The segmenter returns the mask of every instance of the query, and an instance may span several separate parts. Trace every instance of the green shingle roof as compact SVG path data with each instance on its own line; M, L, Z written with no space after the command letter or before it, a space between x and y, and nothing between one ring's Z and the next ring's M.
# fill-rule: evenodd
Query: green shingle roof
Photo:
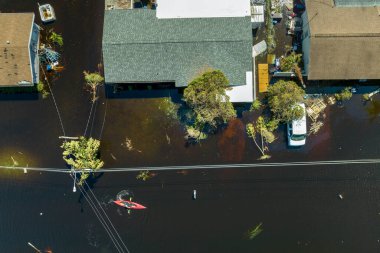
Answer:
M105 80L109 83L175 81L177 86L185 86L194 78L205 70L211 68L220 70L225 73L232 85L240 85L245 84L246 71L252 71L252 45L250 17L220 18L157 19L155 10L135 9L133 10L113 10L105 11L103 38L103 53Z

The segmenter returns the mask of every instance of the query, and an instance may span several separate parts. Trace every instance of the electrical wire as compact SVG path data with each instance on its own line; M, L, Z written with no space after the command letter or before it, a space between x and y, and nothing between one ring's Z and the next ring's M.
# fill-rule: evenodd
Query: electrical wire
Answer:
M96 216L103 227L106 231L112 242L119 253L123 253L125 252L123 248L121 246L117 239L113 234L106 221L102 216L102 215L97 208L96 204L94 203L90 197L90 196L87 195L86 191L82 185L80 185L75 181L75 183L78 187L82 195L86 200L90 206ZM74 180L76 180L75 179L71 173L70 175ZM129 253L128 249L127 252Z
M127 247L120 236L113 224L109 218L107 214L99 201L86 181L84 181L86 185L89 192L90 192L97 203L104 215L107 219L109 223L113 229L116 235L119 239L122 244L127 252L129 253L129 251Z
M94 171L98 173L123 172L131 172L144 170L155 171L185 170L210 169L242 168L249 168L272 167L282 167L305 166L337 165L364 164L380 164L380 159L358 159L354 160L337 160L296 162L272 163L258 163L236 164L223 164L201 165L179 166L156 166L148 167L150 166L140 167L111 168L101 169ZM48 168L28 167L6 166L0 166L0 169L21 170L25 170L47 172L67 173L71 173L71 169L55 168ZM88 170L88 172L92 172L92 170Z
M55 98L53 91L49 83L48 79L44 70L42 66L41 67L42 71L44 75L44 78L49 88L50 93L53 100L53 102L55 106L60 123L64 137L66 135L63 123L59 109L57 104Z

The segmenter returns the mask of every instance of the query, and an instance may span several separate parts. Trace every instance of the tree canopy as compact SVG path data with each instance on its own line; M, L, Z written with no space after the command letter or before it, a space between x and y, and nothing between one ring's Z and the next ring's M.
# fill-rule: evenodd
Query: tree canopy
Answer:
M191 81L184 91L184 100L189 107L195 112L195 121L199 124L203 126L207 124L212 127L217 127L218 124L227 122L231 119L236 117L236 112L232 104L229 100L229 96L226 95L226 91L229 87L229 81L221 71L217 70L213 70L205 73Z
M295 119L300 119L303 115L303 111L301 107L296 104L303 102L305 94L304 90L298 86L294 81L288 81L280 80L273 85L269 86L267 95L268 97L268 102L270 109L273 114L274 118L282 122L289 122Z
M99 74L101 73L95 72L91 73L87 71L83 71L85 82L86 80L86 84L89 88L92 95L92 100L93 104L97 99L97 95L96 97L97 92L97 88L104 80L104 78Z
M295 52L291 52L288 56L281 58L280 63L280 67L283 72L294 71L298 66L302 58L302 54L296 54Z
M98 158L99 155L100 141L92 138L87 139L82 136L77 140L73 140L68 142L64 142L61 147L64 149L63 154L63 158L67 164L71 166L76 170L81 170L82 174L81 175L80 184L88 177L90 172L84 169L97 170L104 166L104 162Z

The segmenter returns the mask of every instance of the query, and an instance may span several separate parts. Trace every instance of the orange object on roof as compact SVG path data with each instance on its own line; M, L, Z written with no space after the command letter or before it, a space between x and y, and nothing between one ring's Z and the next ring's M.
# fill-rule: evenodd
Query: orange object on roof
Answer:
M268 68L268 64L258 64L258 68L259 92L267 92L267 90L269 83L269 77Z

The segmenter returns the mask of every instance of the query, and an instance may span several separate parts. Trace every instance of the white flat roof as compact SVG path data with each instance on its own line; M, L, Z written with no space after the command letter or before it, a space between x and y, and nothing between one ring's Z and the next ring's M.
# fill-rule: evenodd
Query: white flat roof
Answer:
M250 72L246 72L246 85L236 86L232 86L232 90L227 90L226 93L230 98L230 102L235 103L249 103L253 102L253 78L252 71L248 71Z
M196 18L219 17L238 17L251 16L250 4L250 0L156 0L157 4L157 9L156 14L157 18L163 19L176 18Z

